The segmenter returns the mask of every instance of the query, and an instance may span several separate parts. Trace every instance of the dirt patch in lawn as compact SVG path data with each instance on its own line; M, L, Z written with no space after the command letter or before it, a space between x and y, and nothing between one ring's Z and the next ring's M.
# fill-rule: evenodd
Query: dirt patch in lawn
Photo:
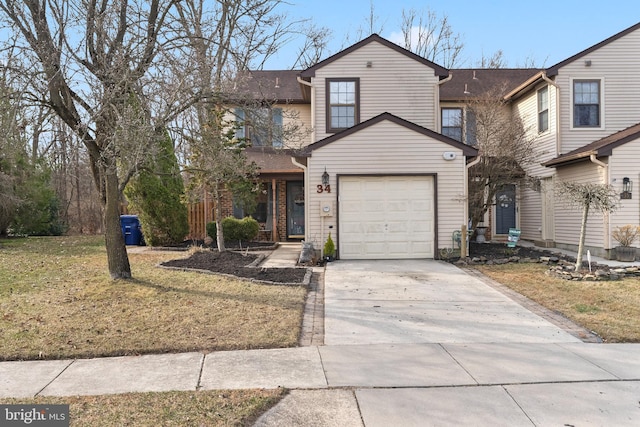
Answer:
M303 284L307 270L306 268L262 268L251 265L258 260L259 256L251 253L247 254L229 251L220 253L220 252L209 250L202 250L194 252L187 258L173 260L162 263L160 266L184 269L206 271L231 275L242 278L282 284Z

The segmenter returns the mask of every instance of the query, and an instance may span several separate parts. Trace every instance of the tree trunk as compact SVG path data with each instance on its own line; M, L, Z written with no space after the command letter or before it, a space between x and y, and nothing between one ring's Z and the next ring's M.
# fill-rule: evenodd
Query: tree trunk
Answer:
M124 236L123 236L120 223L120 197L118 177L114 168L105 167L105 174L104 215L105 240L107 255L109 272L112 279L127 279L131 278L131 270L125 244Z
M224 239L224 235L222 227L222 208L220 192L218 188L218 184L216 184L214 191L214 199L216 207L216 213L215 217L216 227L216 236L218 251L221 252L225 252L226 250Z
M576 271L579 271L582 267L582 263L586 233L586 228L588 216L589 209L589 205L585 204L583 208L582 220L581 227L579 242L578 250L576 258L576 262L575 267Z

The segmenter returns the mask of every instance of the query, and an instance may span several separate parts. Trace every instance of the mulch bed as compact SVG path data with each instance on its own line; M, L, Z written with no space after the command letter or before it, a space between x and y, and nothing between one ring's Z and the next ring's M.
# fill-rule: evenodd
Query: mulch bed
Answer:
M483 257L489 260L493 260L509 258L515 256L522 258L538 259L544 256L548 257L551 256L571 262L575 262L575 258L570 257L558 252L554 252L553 249L549 250L543 250L526 246L517 246L513 248L509 248L506 243L493 243L489 242L483 243L469 242L469 258L476 258Z
M257 260L259 256L254 254L245 254L231 251L221 252L205 250L196 252L187 258L168 261L160 265L167 267L209 271L211 272L232 275L237 277L262 281L278 283L303 283L307 270L306 268L264 268L248 266Z

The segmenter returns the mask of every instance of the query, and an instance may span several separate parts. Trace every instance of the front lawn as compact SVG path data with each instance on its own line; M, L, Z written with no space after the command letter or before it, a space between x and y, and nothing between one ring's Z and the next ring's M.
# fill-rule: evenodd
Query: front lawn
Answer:
M275 390L225 390L182 392L141 393L101 396L60 397L40 397L33 399L0 399L1 404L44 404L48 405L59 404L68 404L71 426L78 427L109 426L138 426L142 427L171 426L249 426L263 413L278 402L287 392L282 389Z
M113 281L109 278L103 239L99 237L74 236L9 239L0 241L0 360L83 358L152 353L202 351L291 347L297 345L306 293L305 287L261 285L220 276L165 270L155 266L161 262L188 255L183 252L149 251L129 255L134 279Z
M596 333L606 342L640 342L640 278L627 278L616 281L571 281L550 277L545 274L548 266L541 264L531 264L509 263L511 264L472 266L487 276L500 283L552 310L559 312L576 323Z

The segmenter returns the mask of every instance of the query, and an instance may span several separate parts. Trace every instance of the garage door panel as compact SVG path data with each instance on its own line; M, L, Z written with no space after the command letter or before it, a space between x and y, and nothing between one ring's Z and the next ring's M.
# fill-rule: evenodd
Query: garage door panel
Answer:
M340 177L339 230L339 244L340 256L345 259L424 258L432 258L434 251L434 202L433 177L424 177L390 176L386 177Z

